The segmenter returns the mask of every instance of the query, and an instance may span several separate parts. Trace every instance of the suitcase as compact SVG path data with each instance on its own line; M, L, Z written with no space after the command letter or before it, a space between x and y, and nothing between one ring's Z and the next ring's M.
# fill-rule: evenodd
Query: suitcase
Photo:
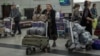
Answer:
M44 27L46 27L46 23L41 21L37 21L39 22L33 22L32 25L32 29L31 27L28 31L27 29L27 34L30 35L35 35L33 34L40 35L44 35L45 33L46 28Z
M37 29L31 28L27 30L27 35L34 35L32 34L37 35L36 30Z
M100 40L95 40L93 44L92 45L93 49L98 50L100 50Z

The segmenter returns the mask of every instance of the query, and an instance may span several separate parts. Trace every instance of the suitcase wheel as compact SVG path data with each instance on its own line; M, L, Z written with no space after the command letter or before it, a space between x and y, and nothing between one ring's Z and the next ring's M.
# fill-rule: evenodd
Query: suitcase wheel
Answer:
M69 47L68 52L73 52L73 51L75 48L70 49Z
M50 47L47 47L47 51L49 54L50 50Z
M86 45L86 50L88 51L92 49L92 45Z
M33 54L34 52L35 54L36 50L33 46L32 51Z
M10 33L11 37L14 37L16 35L14 33Z
M27 47L29 48L26 48L26 55L31 55L32 54L32 50L31 47Z
M6 34L5 32L4 37L7 37L7 33Z
M45 52L49 53L50 51L50 47L45 47L47 48L43 48L42 51Z
M65 45L66 48L69 48L72 44L71 40L68 40Z

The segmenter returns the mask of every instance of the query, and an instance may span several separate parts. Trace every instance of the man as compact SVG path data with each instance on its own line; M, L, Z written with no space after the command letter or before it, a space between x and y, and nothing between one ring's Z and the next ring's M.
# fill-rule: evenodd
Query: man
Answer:
M14 30L14 34L15 36L17 29L18 31L18 35L21 34L20 21L21 13L20 13L18 8L17 8L15 4L14 3L11 7L10 18L11 16L14 20L15 25Z

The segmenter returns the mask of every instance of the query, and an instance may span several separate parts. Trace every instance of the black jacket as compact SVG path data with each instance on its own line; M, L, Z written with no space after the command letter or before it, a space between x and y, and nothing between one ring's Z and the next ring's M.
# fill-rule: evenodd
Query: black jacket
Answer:
M81 24L82 26L86 26L88 24L92 25L92 22L88 20L87 21L87 17L93 18L92 17L92 15L89 9L87 8L85 8L83 12L83 14Z
M21 14L17 8L13 9L12 9L9 16L15 19L13 20L15 21L20 21Z
M55 20L55 14L56 14L56 11L52 9L49 14L47 14L47 10L46 9L42 12L42 14L46 14L48 16L49 16L48 19L50 19L52 21L48 24L50 26L51 25L51 27L49 27L51 29L50 31L52 32L50 33L52 36L51 36L52 39L55 40L57 39L57 28L56 28L56 20ZM49 30L49 29L48 30ZM49 35L49 34L48 34ZM54 36L55 35L55 36ZM50 37L50 36L49 37Z

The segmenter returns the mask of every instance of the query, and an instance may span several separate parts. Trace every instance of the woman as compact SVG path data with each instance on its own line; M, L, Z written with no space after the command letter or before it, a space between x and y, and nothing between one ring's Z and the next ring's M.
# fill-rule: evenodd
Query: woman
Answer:
M97 24L97 20L98 22L97 17L97 13L96 4L93 4L92 9L91 7L91 11L94 21L92 27L93 25L93 34L94 36L94 31L95 31Z
M97 13L96 4L93 4L92 8L91 9L91 13L92 11L93 18L97 18Z
M82 18L81 25L86 27L86 30L90 32L91 36L92 34L92 24L93 18L92 20L92 15L89 8L90 8L91 2L87 1L85 1L84 5L84 9Z
M47 16L49 22L48 25L49 25L48 28L48 36L49 38L54 40L53 47L56 47L56 43L57 35L57 31L55 19L55 12L56 14L55 9L54 11L51 4L47 4L46 7L46 9L41 13L44 14Z
M35 11L35 14L40 14L42 10L41 7L41 5L38 5Z
M79 12L80 6L79 4L74 4L76 5L72 8L74 9L73 16L73 20L76 21L80 22L81 18L80 11Z

